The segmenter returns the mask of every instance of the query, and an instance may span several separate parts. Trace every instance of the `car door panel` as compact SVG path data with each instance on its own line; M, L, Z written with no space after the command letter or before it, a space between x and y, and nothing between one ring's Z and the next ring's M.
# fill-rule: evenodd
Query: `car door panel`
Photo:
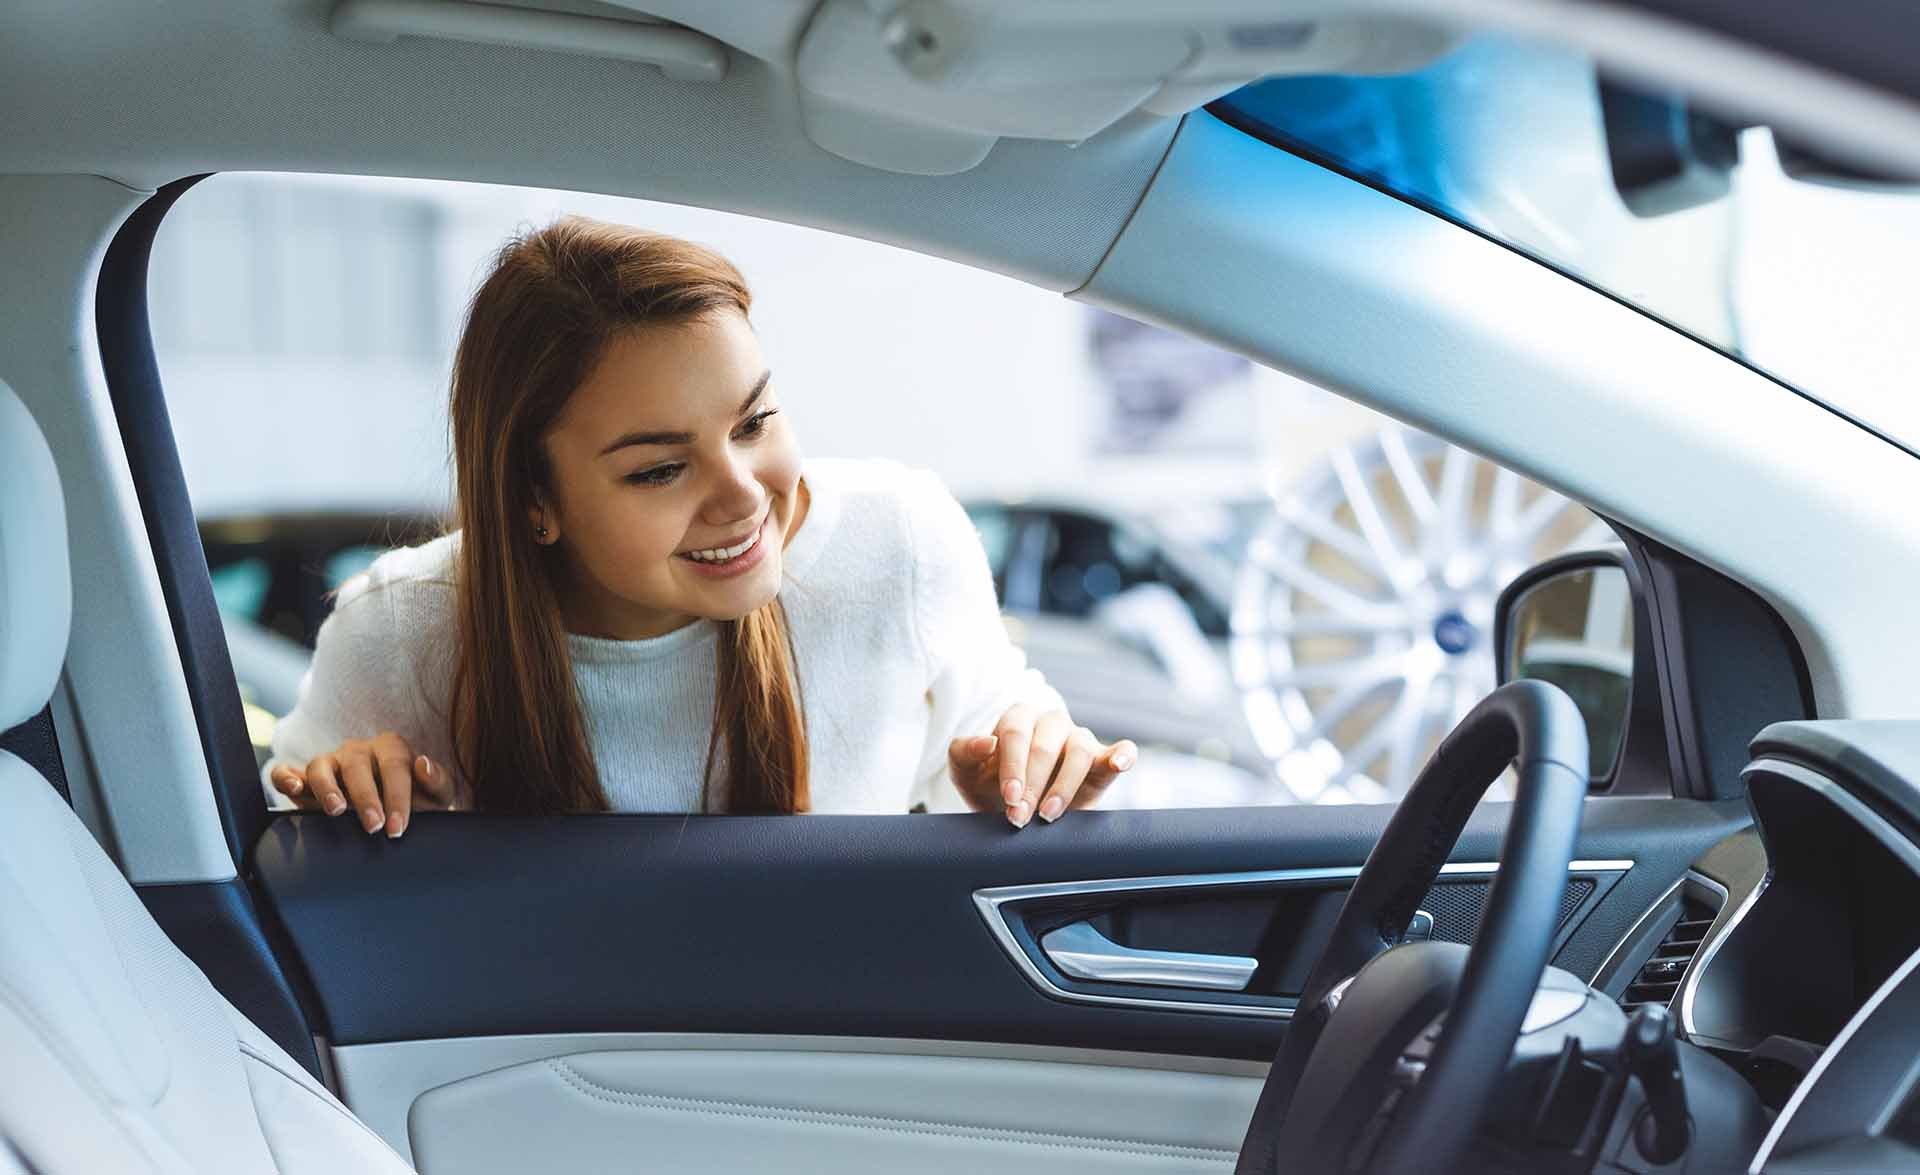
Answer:
M422 813L401 842L366 836L347 822L301 814L276 820L256 849L256 882L286 933L315 995L315 1027L335 1046L398 1040L576 1032L730 1032L1006 1042L1266 1060L1277 1046L1282 1022L1235 1015L1096 1005L1048 997L1011 960L974 901L976 892L1009 886L1359 865L1392 811L1387 805L1218 810L1085 812L1018 832L991 816L841 817L705 817L609 815L532 819ZM1628 926L1700 852L1746 820L1738 805L1618 797L1589 801L1579 856L1635 862L1559 950L1559 964L1589 975ZM1486 804L1471 819L1453 860L1494 861L1507 807Z
M1006 1175L1113 1172L1209 1173L1230 1171L1261 1085L1260 1076L1187 1072L1048 1059L735 1047L618 1049L570 1052L476 1074L423 1093L408 1114L413 1159L423 1172L518 1172L531 1170L915 1172L996 1170Z

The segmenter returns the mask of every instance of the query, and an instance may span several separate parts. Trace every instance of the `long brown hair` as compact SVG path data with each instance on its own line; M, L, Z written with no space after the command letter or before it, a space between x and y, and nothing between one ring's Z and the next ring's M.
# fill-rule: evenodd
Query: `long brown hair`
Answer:
M471 784L478 809L517 814L602 811L609 807L590 746L558 605L556 552L534 542L529 511L550 498L551 479L543 439L615 336L634 327L685 323L716 313L748 314L752 296L739 272L720 255L684 240L570 216L504 245L470 304L454 362L450 406L457 485L456 523L463 531L454 575L458 634L450 715L457 768ZM786 618L777 600L722 626L717 652L716 705L701 794L710 795L718 758L726 761L725 810L736 812L796 813L809 807L808 752Z

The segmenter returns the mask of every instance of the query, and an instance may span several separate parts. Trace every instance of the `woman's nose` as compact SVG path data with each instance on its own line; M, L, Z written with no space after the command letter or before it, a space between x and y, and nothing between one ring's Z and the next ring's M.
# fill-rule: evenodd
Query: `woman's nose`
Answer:
M715 525L725 525L751 520L759 514L765 497L764 490L748 465L738 462L728 462L724 478L709 501L706 513L708 521Z

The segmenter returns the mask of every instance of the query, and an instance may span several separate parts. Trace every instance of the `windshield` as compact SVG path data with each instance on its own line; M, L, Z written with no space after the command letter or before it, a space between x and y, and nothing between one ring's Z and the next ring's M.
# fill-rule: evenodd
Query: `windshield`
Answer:
M1593 63L1575 54L1503 37L1476 37L1423 71L1404 76L1277 78L1246 87L1214 106L1215 112L1268 140L1320 160L1550 263L1714 345L1911 448L1920 448L1920 214L1920 192L1790 177L1806 173L1764 127L1735 129L1615 85L1604 105ZM1662 183L1617 182L1608 141L1620 150L1628 124L1662 133L1681 125L1700 153Z

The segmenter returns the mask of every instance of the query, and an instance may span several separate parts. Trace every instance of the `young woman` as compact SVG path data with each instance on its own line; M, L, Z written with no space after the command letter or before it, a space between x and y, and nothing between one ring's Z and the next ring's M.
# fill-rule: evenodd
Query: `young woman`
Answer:
M454 363L451 404L459 529L424 546L390 552L341 590L295 710L278 725L267 780L293 803L337 815L352 809L367 831L401 836L413 809L454 808L525 814L595 811L854 812L1000 808L1015 827L1091 803L1137 754L1131 742L1103 744L1074 720L1003 630L984 552L966 514L935 477L886 462L805 462L749 321L750 295L740 274L720 256L682 240L571 217L508 243L473 299Z

